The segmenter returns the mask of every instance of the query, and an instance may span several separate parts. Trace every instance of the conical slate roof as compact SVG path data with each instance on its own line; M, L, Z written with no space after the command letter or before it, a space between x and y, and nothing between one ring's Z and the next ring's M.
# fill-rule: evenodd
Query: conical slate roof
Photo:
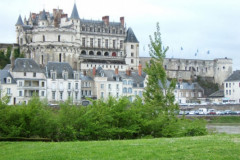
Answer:
M79 16L78 11L75 3L74 5L70 19L80 19Z
M125 40L125 42L139 43L139 42L136 37L132 29L130 27L127 31L127 36Z
M16 25L24 25L20 14L17 21L18 22L14 25L18 26Z
M39 20L47 20L47 16L45 10L45 8L41 14L40 13Z

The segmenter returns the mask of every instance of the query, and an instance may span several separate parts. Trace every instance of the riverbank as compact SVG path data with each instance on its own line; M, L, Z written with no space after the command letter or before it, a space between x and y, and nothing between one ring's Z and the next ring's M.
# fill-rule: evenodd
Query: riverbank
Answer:
M56 160L65 159L71 160L76 159L119 159L117 160L126 159L165 159L163 160L172 159L199 160L206 159L211 160L240 159L240 135L225 135L219 134L217 135L212 135L193 137L171 138L144 139L130 140L101 141L95 141L83 142L79 141L71 142L0 142L0 155L1 159L22 160L29 159L27 160L44 159L52 159Z

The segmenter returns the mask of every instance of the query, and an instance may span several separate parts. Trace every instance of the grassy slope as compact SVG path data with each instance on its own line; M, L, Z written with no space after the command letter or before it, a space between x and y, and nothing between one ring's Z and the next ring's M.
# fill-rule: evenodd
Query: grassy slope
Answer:
M90 159L118 159L116 160L123 159L162 159L187 159L191 160L195 159L224 160L233 159L235 160L240 159L240 135L207 135L209 136L196 137L174 138L145 139L139 140L106 141L79 142L0 142L0 160L21 160L25 159L30 160L34 159L38 160L42 159L67 160Z

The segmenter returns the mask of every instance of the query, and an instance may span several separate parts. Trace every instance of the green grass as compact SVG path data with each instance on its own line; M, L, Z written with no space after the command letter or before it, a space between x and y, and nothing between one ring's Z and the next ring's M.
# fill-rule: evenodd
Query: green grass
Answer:
M207 123L240 123L240 116L216 116L218 117L214 117Z
M236 160L240 159L240 135L226 135L222 134L220 135L210 135L198 137L170 138L147 139L112 141L98 141L82 142L78 141L74 142L0 142L0 159L3 160L51 160L68 160L91 159L97 160L100 159L112 159L116 160L127 159L145 160L152 159L162 159L166 160L170 159L175 160L181 159L188 160Z

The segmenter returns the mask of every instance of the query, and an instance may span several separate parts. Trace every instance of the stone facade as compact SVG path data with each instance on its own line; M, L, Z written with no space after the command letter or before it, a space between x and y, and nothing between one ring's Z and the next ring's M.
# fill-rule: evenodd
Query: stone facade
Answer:
M91 69L94 67L104 67L104 69L112 69L119 68L119 70L125 70L128 68L137 69L139 61L139 43L131 28L127 29L125 26L124 17L120 17L120 22L109 22L109 16L103 16L101 21L93 20L80 19L75 3L70 17L64 13L62 9L53 9L53 13L46 12L44 10L37 14L35 13L31 13L28 19L22 20L21 16L19 16L16 26L16 40L20 47L20 50L25 53L26 57L34 59L40 65L45 66L49 61L62 62L67 62L76 70L84 70Z
M220 86L223 85L224 80L225 80L231 75L232 71L232 59L226 58L220 58L212 60L208 60L190 59L183 59L169 58L165 58L164 61L164 67L169 78L173 78L187 80L192 80L198 76L204 77L207 78L212 79L212 81L219 84ZM146 62L147 62L151 61L149 57L140 57L140 62L138 62L144 66L142 67L146 67Z

